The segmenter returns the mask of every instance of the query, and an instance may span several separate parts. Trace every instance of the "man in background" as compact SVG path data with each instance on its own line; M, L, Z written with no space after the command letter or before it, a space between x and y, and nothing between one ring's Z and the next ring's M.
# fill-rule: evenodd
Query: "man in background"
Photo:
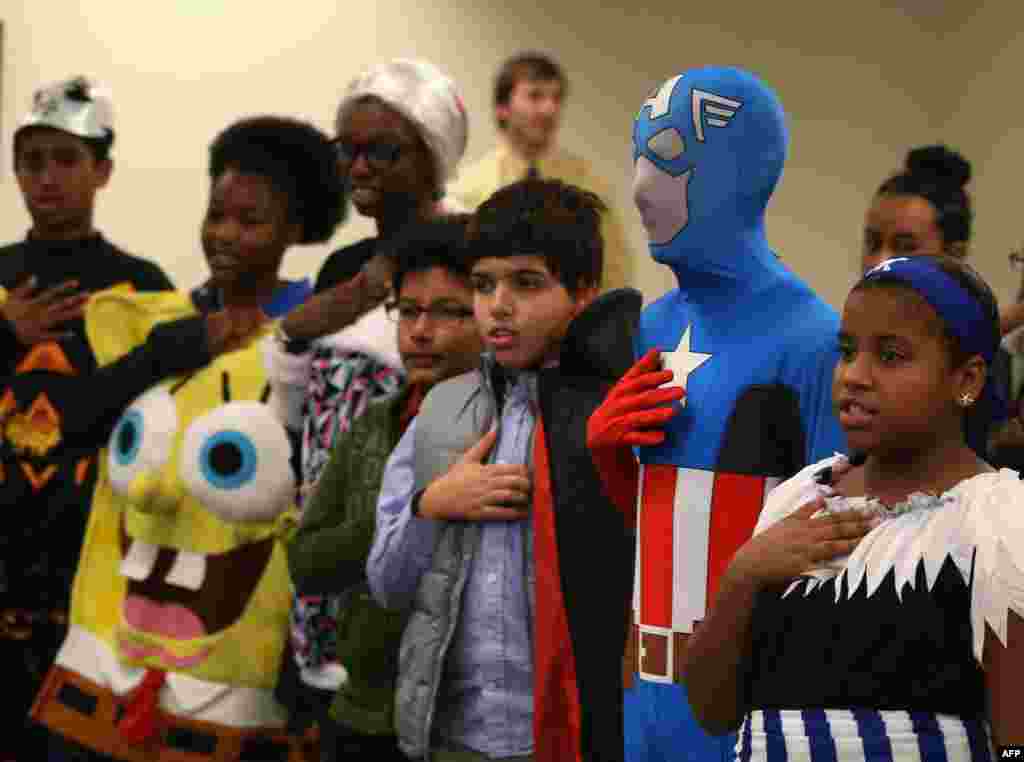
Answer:
M527 177L540 177L561 180L597 194L610 207L603 216L602 233L605 244L605 260L602 288L606 290L631 285L631 255L627 248L620 217L610 205L611 193L604 181L594 174L588 161L557 145L557 135L569 84L565 73L556 61L540 53L525 52L508 59L501 67L495 80L494 95L495 118L499 129L498 145L480 160L463 171L450 189L451 195L470 209L475 209L496 190Z

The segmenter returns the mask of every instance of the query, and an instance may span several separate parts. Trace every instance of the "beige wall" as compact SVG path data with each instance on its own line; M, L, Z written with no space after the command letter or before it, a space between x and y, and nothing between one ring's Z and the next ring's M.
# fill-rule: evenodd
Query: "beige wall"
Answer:
M731 0L702 4L655 0L639 11L633 3L543 3L534 1L338 3L334 0L305 0L288 4L232 0L126 3L115 0L36 0L2 11L6 29L2 114L4 156L0 184L0 241L22 236L28 224L9 165L10 135L36 83L83 71L106 79L115 90L118 128L115 176L99 202L98 224L115 242L158 261L183 288L199 282L205 273L196 236L206 197L205 148L217 131L242 114L268 111L300 115L330 130L333 107L346 81L367 63L400 55L431 58L459 81L472 119L468 159L479 157L494 141L489 96L493 71L503 57L526 46L551 51L561 59L573 82L562 142L590 156L614 185L635 246L637 283L650 299L673 285L668 272L647 257L643 231L629 197L631 118L652 87L687 67L709 63L734 64L754 70L777 89L791 118L791 156L769 212L769 238L785 260L837 307L853 277L865 204L883 176L899 166L907 146L944 137L943 128L962 130L964 149L996 152L1008 121L992 117L990 97L1007 83L978 69L985 94L972 101L975 111L949 121L950 90L937 84L934 62L949 56L948 32L960 19L931 13L928 1L908 0L923 9L915 13L895 9L895 2L811 3L794 0L758 4ZM371 233L369 222L355 215L328 246L293 250L285 264L289 275L313 272L333 247ZM984 164L986 227L998 216L1011 218L987 189L1008 186L1012 174L993 160ZM983 36L1006 20L996 12L990 22L966 25L974 51L984 50ZM1009 244L986 233L983 239L994 250ZM988 132L977 127L983 112L992 120Z
M934 97L942 102L946 114L942 132L952 144L957 145L972 163L974 176L970 188L976 211L971 260L992 286L1001 301L1015 299L1021 277L1009 268L1007 256L1011 250L1024 244L1024 226L1021 222L1024 144L1024 99L1021 95L1021 73L1024 67L1024 6L1003 0L983 1L968 21L960 26L955 37L947 40L946 70L937 72L936 83L951 82L956 87L938 89Z

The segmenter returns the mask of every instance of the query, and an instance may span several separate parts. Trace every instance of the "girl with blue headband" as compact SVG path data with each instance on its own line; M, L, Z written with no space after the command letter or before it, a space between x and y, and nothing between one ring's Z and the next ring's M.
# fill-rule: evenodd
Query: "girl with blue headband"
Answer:
M994 392L986 384L987 368L999 343L998 311L991 290L968 266L953 258L924 256L889 259L868 271L846 300L839 336L840 357L833 379L834 405L853 456L837 455L805 469L770 493L752 538L734 555L709 615L691 637L686 659L691 702L698 720L712 734L738 731L737 758L747 760L991 760L995 746L1024 743L1024 710L1011 688L1024 683L1024 490L1016 471L993 469L967 446L961 429L964 412Z

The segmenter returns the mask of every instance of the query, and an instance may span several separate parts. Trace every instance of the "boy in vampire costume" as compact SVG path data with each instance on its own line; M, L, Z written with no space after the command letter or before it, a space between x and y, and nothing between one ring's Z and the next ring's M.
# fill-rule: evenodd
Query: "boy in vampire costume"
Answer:
M634 196L648 234L652 258L672 268L680 286L644 309L635 347L640 360L595 413L588 426L588 443L605 479L623 509L637 512L637 558L633 617L626 669L640 678L625 692L627 761L732 759L734 737L710 738L697 726L688 704L683 668L687 637L703 618L722 572L736 549L751 535L768 490L809 463L844 448L844 439L831 411L830 378L836 359L837 315L770 250L764 232L764 210L782 172L787 145L786 118L776 95L752 75L739 69L710 67L689 70L666 81L643 103L634 126ZM638 464L629 445L645 443L628 433L650 428L652 409L665 402L665 390L656 389L663 367L686 392L653 444L637 448Z

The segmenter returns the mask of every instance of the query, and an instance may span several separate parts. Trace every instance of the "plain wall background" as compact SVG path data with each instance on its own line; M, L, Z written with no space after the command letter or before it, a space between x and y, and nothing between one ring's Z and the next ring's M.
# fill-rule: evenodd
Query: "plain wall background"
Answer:
M1022 69L1024 65L1024 6L1005 0L990 0L981 5L946 41L945 71L936 70L937 99L946 115L942 132L955 138L965 154L973 163L974 179L969 187L975 204L975 232L972 245L972 260L989 281L1001 301L1015 299L1022 278L1008 267L1007 257L1011 250L1024 245L1024 227L1021 223L1021 169L1024 152L1024 106L1020 94ZM957 85L950 90L941 86L943 80Z
M882 178L899 168L908 147L941 139L962 150L975 165L974 196L979 210L974 262L1005 299L1017 290L1004 255L1023 239L1014 229L1015 149L1024 139L1024 107L1012 97L1022 13L1014 2L942 3L937 0L865 0L855 3L784 1L757 4L732 0L703 5L654 0L641 10L624 2L541 4L538 0L344 3L310 0L286 4L252 0L186 0L131 4L113 0L4 0L0 15L5 27L0 175L0 241L20 239L29 225L11 169L11 135L37 84L77 73L91 74L112 86L116 112L115 174L98 202L97 225L115 243L160 263L181 288L190 288L206 276L197 234L207 198L206 151L214 134L241 115L272 112L308 118L330 133L335 106L348 80L371 63L399 56L429 58L457 80L471 118L468 162L482 155L494 142L491 95L493 73L504 58L527 47L555 54L569 74L572 89L561 135L562 144L589 157L611 183L634 249L636 284L650 300L674 285L670 272L650 260L630 190L632 117L653 87L689 67L706 64L737 65L754 71L777 90L790 118L790 158L768 212L768 238L784 260L837 308L856 274L863 213ZM372 233L371 222L353 213L328 246L294 248L284 262L288 276L313 274L331 249Z

